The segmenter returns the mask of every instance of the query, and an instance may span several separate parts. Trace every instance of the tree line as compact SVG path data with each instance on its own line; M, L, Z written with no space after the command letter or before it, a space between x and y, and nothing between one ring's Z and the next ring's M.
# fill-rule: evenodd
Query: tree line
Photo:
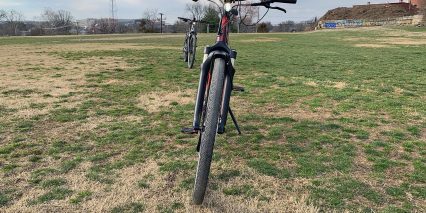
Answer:
M188 29L188 24L179 20L171 24L160 23L160 16L157 9L150 9L145 11L140 19L124 22L108 18L92 19L88 19L83 23L79 22L69 11L63 10L54 10L47 8L41 13L39 21L24 21L24 16L21 12L14 10L0 10L0 36L39 35L62 35L83 33L88 34L134 33L158 33L163 24L165 32L172 33L179 33L184 32ZM259 32L263 33L272 32L291 32L313 30L317 23L316 19L303 22L285 21L277 25L273 25L269 22L265 22L257 23L260 16L258 8L249 6L242 6L239 11L240 16L236 17L231 27L231 31L246 33ZM216 32L220 18L218 6L213 4L205 5L198 4L187 4L185 10L188 15L187 18L193 18L204 21L205 23L198 23L198 32Z

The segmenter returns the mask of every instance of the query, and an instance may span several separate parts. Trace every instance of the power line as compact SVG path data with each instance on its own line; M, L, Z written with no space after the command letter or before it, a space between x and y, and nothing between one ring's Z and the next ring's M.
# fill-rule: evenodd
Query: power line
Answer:
M111 8L110 7L111 11L111 17L109 23L110 21L110 26L113 31L115 32L117 28L117 4L116 0L110 0L111 6L110 4Z
M117 5L116 0L110 0L111 4L111 9L110 7L111 11L110 10L111 14L111 19L114 19L112 20L116 19L117 10L116 5Z

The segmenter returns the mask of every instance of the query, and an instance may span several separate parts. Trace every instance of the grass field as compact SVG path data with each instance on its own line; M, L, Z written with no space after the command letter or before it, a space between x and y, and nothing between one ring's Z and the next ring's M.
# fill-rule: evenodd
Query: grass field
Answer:
M411 28L398 29L373 28L361 30L330 31L296 34L271 34L231 35L231 46L239 51L235 84L246 87L246 92L235 92L231 105L242 127L243 135L239 136L230 124L225 135L218 136L207 197L202 207L193 207L190 202L197 156L195 149L197 137L180 134L180 128L191 125L199 69L188 70L180 58L183 35L143 35L0 38L0 212L273 212L426 212L426 30ZM202 47L213 42L216 37L212 35L200 35L197 68L202 56Z

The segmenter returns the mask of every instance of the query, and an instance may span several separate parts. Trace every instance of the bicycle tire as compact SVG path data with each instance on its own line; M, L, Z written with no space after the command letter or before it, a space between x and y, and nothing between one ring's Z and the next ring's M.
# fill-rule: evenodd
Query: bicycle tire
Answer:
M187 62L188 60L188 37L186 37L184 43L183 54L183 58L184 62Z
M208 100L206 114L206 119L204 125L204 129L201 133L201 143L198 162L193 194L193 203L197 205L201 205L204 199L208 181L208 176L209 176L212 158L214 145L216 136L220 110L221 101L223 92L225 71L225 62L223 58L218 58L214 60L214 65L212 73L212 77L208 96Z
M189 40L188 51L188 68L191 69L193 68L195 60L196 55L197 39L195 35L193 34L192 33Z

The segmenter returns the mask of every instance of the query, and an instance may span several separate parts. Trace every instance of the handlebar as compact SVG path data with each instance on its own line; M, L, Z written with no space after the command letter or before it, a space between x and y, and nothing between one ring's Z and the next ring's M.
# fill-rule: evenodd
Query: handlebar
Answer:
M254 6L263 6L263 4L279 3L296 4L297 2L297 0L265 0L267 1L262 1L258 3L253 3L255 4L259 4L257 5L251 5ZM238 1L242 2L243 1L247 1L245 0L232 0L232 2L236 2ZM194 0L192 1L196 2L199 0Z
M273 3L281 3L292 4L296 4L297 2L297 0L261 0L261 2L254 3L248 4L246 5L249 6L263 6L266 8L270 9L274 9L282 11L285 13L287 12L284 8L278 7L274 7L270 5ZM232 2L242 2L247 0L229 0ZM198 2L198 0L193 0L194 2Z
M185 22L189 22L200 23L208 23L206 22L201 20L197 20L194 18L195 19L191 19L180 17L177 18Z

